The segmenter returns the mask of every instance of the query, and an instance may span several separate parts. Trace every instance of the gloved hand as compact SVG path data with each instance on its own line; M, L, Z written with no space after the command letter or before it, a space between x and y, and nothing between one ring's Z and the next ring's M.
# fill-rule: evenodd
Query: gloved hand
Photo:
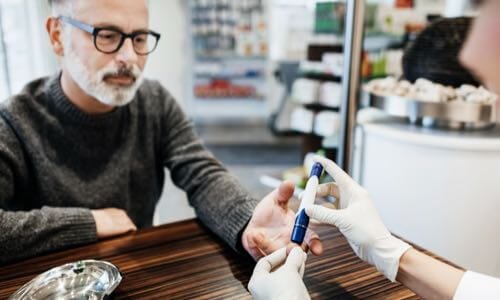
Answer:
M398 271L400 258L412 246L391 235L383 223L366 190L359 185L332 161L316 155L315 161L321 163L328 174L334 178L335 182L319 185L317 196L334 196L340 203L340 209L336 210L317 205L306 206L306 212L308 216L321 222L336 226L347 239L354 252L363 260L374 266L390 280L394 282Z
M267 299L278 300L282 299L301 300L310 298L302 279L304 272L304 267L307 256L300 247L294 247L291 251L287 259L286 248L280 248L271 254L260 259L255 268L249 283L248 288L254 299L260 300Z

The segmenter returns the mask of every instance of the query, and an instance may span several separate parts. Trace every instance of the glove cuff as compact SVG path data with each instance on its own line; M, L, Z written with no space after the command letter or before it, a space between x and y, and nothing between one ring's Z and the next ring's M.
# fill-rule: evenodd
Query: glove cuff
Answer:
M376 268L380 272L384 274L391 282L395 282L396 277L398 272L400 259L403 254L412 247L412 246L405 242L391 235L391 236L383 240L378 241L375 246L372 250L372 263Z

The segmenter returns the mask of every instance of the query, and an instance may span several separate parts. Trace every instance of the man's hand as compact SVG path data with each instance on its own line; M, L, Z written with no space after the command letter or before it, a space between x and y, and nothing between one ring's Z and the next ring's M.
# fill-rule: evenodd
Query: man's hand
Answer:
M98 238L105 238L119 235L127 233L132 231L136 231L137 229L124 210L113 208L105 208L107 209L90 210L94 218L96 225L97 234Z
M242 244L246 251L256 260L273 252L280 248L287 246L289 244L295 218L295 214L292 210L288 208L288 200L292 197L295 185L291 182L283 182L280 187L268 195L257 205L249 222L242 235ZM308 229L305 239L304 249L310 248L311 252L316 255L322 254L323 248L321 242L316 234Z
M287 259L286 249L282 248L267 256L260 259L255 268L249 283L248 288L254 299L259 300L263 300L267 299L274 300L295 300L305 300L310 298L302 279L304 272L304 267L307 256L300 248L296 246L291 251Z

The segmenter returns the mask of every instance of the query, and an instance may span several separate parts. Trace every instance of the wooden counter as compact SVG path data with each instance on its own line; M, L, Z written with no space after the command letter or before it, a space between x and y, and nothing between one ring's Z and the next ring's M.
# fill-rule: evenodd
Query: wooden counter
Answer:
M84 259L101 259L117 265L125 276L114 294L115 299L191 299L198 298L221 299L251 299L246 287L253 269L254 264L251 260L243 259L212 234L195 220L189 220L140 231L136 233L86 246L62 251L5 266L0 267L0 299L6 298L36 275L49 269L66 263ZM386 299L418 299L411 291L396 283L391 283L373 268L357 258L342 235L334 227L318 226L316 230L323 240L325 248L324 256L316 257L310 254L307 262L304 280L313 299L351 299L355 298Z

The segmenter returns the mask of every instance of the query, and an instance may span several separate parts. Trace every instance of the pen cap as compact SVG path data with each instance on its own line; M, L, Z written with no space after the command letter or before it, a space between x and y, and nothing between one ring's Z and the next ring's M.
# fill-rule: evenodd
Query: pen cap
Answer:
M319 163L314 163L313 167L311 168L310 177L316 176L319 179L321 177L323 170L323 169L322 165Z
M309 218L306 213L304 209L302 209L297 215L291 237L291 241L300 245L303 243L309 222Z

